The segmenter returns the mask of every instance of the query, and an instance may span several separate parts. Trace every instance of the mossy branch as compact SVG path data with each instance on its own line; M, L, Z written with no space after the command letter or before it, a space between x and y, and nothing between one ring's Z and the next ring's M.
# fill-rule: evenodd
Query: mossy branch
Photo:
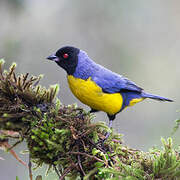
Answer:
M108 140L102 143L106 133L109 129L103 122L95 123L90 123L94 116L75 105L63 106L56 97L58 90L58 85L52 86L48 89L42 87L38 85L42 76L37 77L31 76L27 73L24 75L16 75L15 71L16 63L12 64L8 71L3 71L3 59L0 62L0 143L7 142L9 138L16 138L18 143L25 139L27 143L31 160L35 163L37 168L45 163L49 165L49 170L53 167L61 180L67 177L74 180L80 177L82 179L111 179L136 180L165 179L175 180L180 178L180 160L179 153L173 148L171 137L166 140L162 139L163 149L153 149L149 152L145 152L138 150L132 149L122 144L121 135L112 132ZM5 133L7 130L11 132L18 132L15 137L14 133Z

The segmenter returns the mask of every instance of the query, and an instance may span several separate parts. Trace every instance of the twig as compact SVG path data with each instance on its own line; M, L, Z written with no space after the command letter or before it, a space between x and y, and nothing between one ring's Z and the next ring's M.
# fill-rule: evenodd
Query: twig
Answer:
M59 178L61 177L61 176L56 166L53 164L54 169Z
M80 169L83 176L84 177L86 175L82 167L80 156L78 153L78 164Z
M20 159L16 153L12 148L11 150L11 147L8 142L3 142L3 146L15 157L15 159L25 166L28 167L26 163Z
M81 133L82 134L78 134L79 138L81 138L85 136L91 132L93 130L91 129L90 129L86 131Z
M90 177L98 171L98 168L96 167L90 171L84 178L84 180L89 180Z
M80 141L81 140L82 145L85 150L86 148L86 146L83 139L81 137Z
M104 150L96 144L89 138L87 138L92 145L93 145L98 149L104 153L106 153L106 151Z
M104 163L104 161L100 159L95 156L84 153L80 152L69 152L66 154L73 154L80 155L88 157L92 159L94 159L100 162Z
M73 164L72 165L65 169L63 174L62 175L59 180L64 180L65 176L77 165Z
M108 153L100 147L91 140L92 139L87 138L92 145L94 145L94 146L105 154ZM108 164L108 162L105 156L104 156L106 163L106 167ZM113 163L113 159L110 155L109 157Z
M21 139L8 148L8 151L12 150L12 149L23 141L23 138L21 138Z
M30 180L33 180L32 169L31 156L30 154L29 156L29 161L28 165L29 169L29 176Z

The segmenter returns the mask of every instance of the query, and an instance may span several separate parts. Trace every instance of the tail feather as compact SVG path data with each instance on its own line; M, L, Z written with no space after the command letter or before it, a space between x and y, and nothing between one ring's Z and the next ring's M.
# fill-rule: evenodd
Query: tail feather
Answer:
M142 97L147 98L149 98L161 101L167 101L172 102L174 101L168 98L162 97L157 95L149 94L151 93L142 92L141 96L142 94Z

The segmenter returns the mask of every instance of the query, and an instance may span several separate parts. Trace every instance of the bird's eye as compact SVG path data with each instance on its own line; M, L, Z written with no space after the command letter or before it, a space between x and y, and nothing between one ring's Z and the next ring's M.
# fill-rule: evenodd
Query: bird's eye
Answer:
M66 53L64 55L63 53L63 58L66 59L70 56Z

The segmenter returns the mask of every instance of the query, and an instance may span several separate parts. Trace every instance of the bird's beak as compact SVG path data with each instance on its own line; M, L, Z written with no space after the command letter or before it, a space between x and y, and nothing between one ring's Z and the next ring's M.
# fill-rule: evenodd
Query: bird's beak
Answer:
M59 58L54 54L51 55L46 58L49 60L51 60L57 62L59 61Z

